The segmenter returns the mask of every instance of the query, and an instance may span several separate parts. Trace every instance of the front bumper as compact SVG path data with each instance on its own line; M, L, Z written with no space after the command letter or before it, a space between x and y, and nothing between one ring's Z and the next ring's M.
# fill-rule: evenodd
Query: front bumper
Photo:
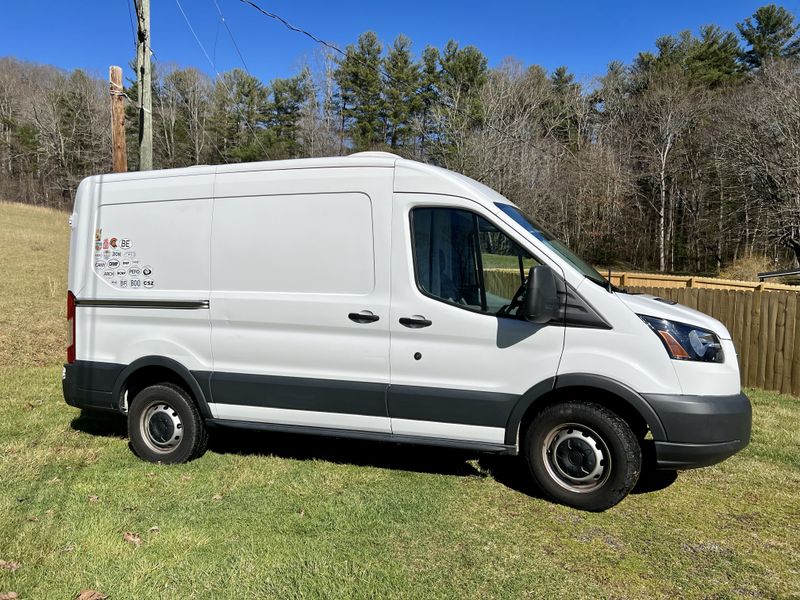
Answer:
M684 469L708 466L725 460L748 445L751 433L752 411L749 399L743 393L726 396L650 395L643 396L659 417L666 434L666 439L654 441L657 468L670 469Z

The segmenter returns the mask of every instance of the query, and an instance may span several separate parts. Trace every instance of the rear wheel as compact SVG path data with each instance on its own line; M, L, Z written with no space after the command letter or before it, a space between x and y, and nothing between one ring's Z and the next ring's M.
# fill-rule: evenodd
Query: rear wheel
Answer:
M150 462L175 463L182 463L201 456L205 451L208 437L204 424L195 404L183 389L171 383L160 383L146 388L139 392L131 403L128 418L128 429L131 448L137 456Z
M527 429L524 441L524 452L531 475L543 492L558 502L584 510L601 511L613 506L623 499L634 487L640 474L642 460L640 446L630 426L615 413L600 405L580 402L564 402L547 407L536 416Z

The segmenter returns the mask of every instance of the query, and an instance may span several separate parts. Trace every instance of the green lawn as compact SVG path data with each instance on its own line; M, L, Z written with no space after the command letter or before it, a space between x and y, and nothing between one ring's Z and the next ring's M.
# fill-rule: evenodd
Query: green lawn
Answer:
M519 268L519 262L517 257L515 256L496 254L482 254L482 266L486 269L509 269L518 272ZM523 268L526 273L530 268L536 264L534 260L525 258L523 261Z
M213 434L209 453L188 465L160 466L144 463L130 454L120 421L85 417L62 402L60 387L61 334L43 330L44 326L63 327L63 289L48 295L48 278L63 287L66 215L0 203L0 274L8 277L0 288L0 339L16 350L0 352L0 561L20 564L16 570L0 567L0 593L15 591L21 599L72 599L83 589L98 589L113 598L777 598L800 597L800 399L753 390L755 439L747 450L716 467L683 473L674 483L657 491L641 490L604 514L583 513L544 501L520 479L516 459L485 457L453 451L260 433ZM11 246L10 225L34 228L53 243L50 274L29 264L32 253ZM137 534L140 545L123 540L125 532Z

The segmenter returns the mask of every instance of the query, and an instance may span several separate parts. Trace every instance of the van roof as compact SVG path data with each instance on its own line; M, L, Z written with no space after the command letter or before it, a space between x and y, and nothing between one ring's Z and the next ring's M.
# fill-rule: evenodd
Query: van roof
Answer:
M93 177L96 181L109 182L154 179L164 177L175 177L185 175L196 175L216 173L297 169L333 167L372 166L392 167L400 157L394 154L386 152L360 152L345 156L298 159L276 160L224 164L218 165L200 165L178 168L97 175Z
M479 199L489 203L510 203L507 199L489 187L466 176L435 166L403 158L393 153L380 151L356 152L347 156L265 161L216 165L202 165L171 169L99 175L89 178L97 183L107 183L139 180L143 181L174 177L208 175L227 173L323 168L372 167L396 168L395 177L395 192L422 193L440 193L454 195L454 191L458 190L465 196Z

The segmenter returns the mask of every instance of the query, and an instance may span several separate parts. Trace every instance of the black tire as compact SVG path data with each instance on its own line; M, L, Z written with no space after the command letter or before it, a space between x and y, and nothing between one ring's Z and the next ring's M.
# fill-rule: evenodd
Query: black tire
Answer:
M140 391L131 402L128 417L128 431L131 448L136 455L146 461L170 464L183 463L201 456L206 450L208 438L207 430L196 406L187 393L179 386L166 382L149 386Z
M641 471L642 457L640 445L630 426L611 410L597 404L571 401L548 406L535 416L525 433L523 450L530 473L537 484L546 495L557 502L576 508L589 511L603 511L617 504L635 487Z

